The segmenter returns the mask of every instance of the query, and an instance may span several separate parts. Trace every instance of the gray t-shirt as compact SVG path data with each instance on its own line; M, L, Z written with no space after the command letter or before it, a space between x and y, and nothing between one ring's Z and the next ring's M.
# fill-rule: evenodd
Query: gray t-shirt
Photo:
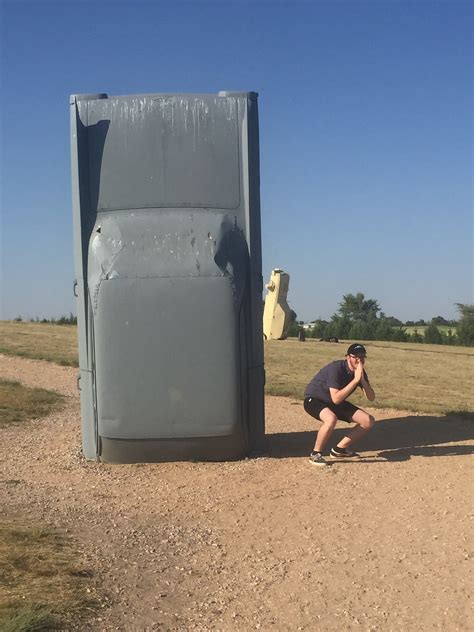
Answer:
M354 374L349 368L346 360L338 360L332 362L324 367L315 375L306 388L303 398L313 397L328 403L333 403L330 395L329 388L334 388L339 390L343 388L353 380ZM368 381L367 374L364 369L364 378Z

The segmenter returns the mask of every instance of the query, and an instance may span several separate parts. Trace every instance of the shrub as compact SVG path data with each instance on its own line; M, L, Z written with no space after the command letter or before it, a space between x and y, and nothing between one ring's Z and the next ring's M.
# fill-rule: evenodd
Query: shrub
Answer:
M437 326L433 322L425 329L424 336L424 342L430 344L443 344L444 340L442 335Z
M460 344L467 346L474 346L474 305L460 304L456 304L461 314L461 317L457 325L457 336Z

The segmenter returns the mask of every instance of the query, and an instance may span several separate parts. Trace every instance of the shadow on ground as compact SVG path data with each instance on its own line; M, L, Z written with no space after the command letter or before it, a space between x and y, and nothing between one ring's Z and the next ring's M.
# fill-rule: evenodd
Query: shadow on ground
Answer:
M450 415L442 417L430 416L409 416L379 421L368 435L356 445L361 454L365 451L378 451L378 457L390 461L408 460L411 456L460 456L474 453L474 445L442 445L442 444L467 442L474 440L474 419ZM277 433L267 435L267 455L271 458L279 458L307 456L313 447L315 436L313 431ZM336 428L330 440L329 448L338 443L345 434L345 428Z

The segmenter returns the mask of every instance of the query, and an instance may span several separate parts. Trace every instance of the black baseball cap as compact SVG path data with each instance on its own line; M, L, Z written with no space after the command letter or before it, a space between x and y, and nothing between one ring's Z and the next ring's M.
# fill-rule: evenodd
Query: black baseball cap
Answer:
M359 343L355 343L351 345L350 345L347 351L347 355L362 356L366 356L367 354L365 347L361 344Z

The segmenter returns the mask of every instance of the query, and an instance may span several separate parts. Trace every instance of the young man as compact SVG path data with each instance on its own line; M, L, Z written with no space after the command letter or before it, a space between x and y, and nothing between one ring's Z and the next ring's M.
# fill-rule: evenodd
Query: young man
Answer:
M310 461L316 465L325 466L329 465L322 454L338 420L357 423L330 452L330 457L336 459L359 458L358 454L347 449L373 427L375 418L346 400L353 393L357 387L361 388L368 400L373 401L376 395L369 382L367 374L364 369L366 350L362 344L356 343L349 346L344 360L335 361L322 368L314 377L308 385L304 394L304 408L307 413L322 422L322 426L318 431L314 448L310 456Z

